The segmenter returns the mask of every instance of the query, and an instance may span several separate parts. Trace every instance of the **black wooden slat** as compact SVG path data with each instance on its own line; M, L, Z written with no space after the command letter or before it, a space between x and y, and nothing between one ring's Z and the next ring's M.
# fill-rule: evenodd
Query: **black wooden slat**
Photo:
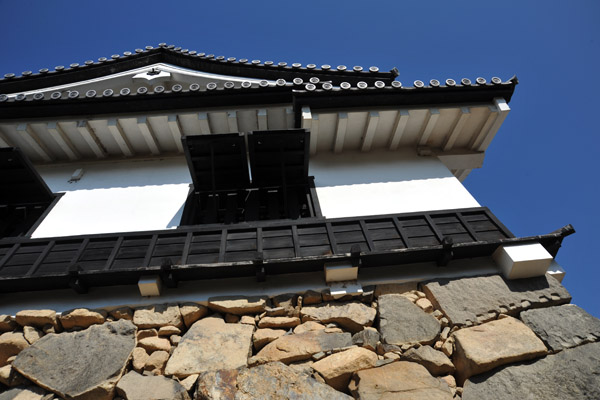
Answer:
M121 244L122 244L124 239L123 236L119 236L110 254L104 267L104 270L109 270L111 267L120 249Z
M20 247L20 243L17 243L12 246L0 260L0 269L2 269L6 264L9 259L17 252Z
M216 253L218 254L221 248L221 241L214 241L211 242L192 243L190 247L190 254L212 253Z
M292 236L293 240L294 250L296 257L300 254L300 247L297 229L297 227L296 225L292 225Z
M154 235L153 235L146 252L143 263L142 262L142 267L148 267L149 263L154 251L156 244L158 240L158 235L156 234Z
M434 233L440 243L442 242L444 236L437 228L435 224L431 218L428 214L425 214L425 218L428 224Z
M219 249L219 254L218 258L219 262L224 262L227 243L227 228L222 231Z
M463 217L462 213L457 213L456 216L457 218L473 240L477 241L478 240L476 232L471 228L470 223L466 221L467 220Z
M26 274L27 278L33 275L38 268L42 263L44 259L48 254L51 250L55 243L55 241L50 241L33 264Z
M289 248L293 248L294 245L292 236L282 236L280 237L263 237L263 249ZM264 236L264 231L262 235Z
M405 247L409 247L408 237L401 224L398 219L399 218L393 217L392 216L392 221L397 231L400 236Z
M396 230L392 224L391 228L377 229L375 229L369 230L370 234L370 238L371 237L373 241L389 239L396 239L400 238L400 236L397 230L397 228Z
M336 242L339 244L346 243L362 242L364 241L366 242L364 234L360 231L347 231L345 232L341 232L335 233Z
M315 234L311 235L299 235L299 243L301 247L314 246L320 245L329 246L329 239L327 234Z
M188 232L187 236L186 234L185 244L182 252L181 263L185 265L187 262L190 251L190 248L193 237L193 232Z
M242 240L228 240L227 243L227 250L228 252L232 251L251 250L256 250L257 248L256 243L256 239L244 239Z
M67 270L68 269L77 263L83 254L90 241L90 239L89 238L85 238L81 243L78 249L77 248L77 252L73 257L67 266Z
M263 252L263 243L262 228L258 227L256 231L256 235L257 251L259 254Z
M333 253L336 254L338 253L337 241L336 240L331 223L327 222L325 224L331 248Z
M364 221L365 220L360 220L360 224L362 231L363 234L366 240L369 247L369 251L371 251L375 250L375 246L374 246L372 238L370 236L369 230L366 225Z

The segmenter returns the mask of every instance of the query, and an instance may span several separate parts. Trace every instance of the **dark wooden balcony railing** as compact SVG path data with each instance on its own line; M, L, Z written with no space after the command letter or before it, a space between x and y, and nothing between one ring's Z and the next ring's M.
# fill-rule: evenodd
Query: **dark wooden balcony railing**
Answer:
M443 266L452 258L474 257L491 254L501 242L517 240L486 207L443 211L334 219L314 219L270 221L227 225L199 225L170 230L119 233L33 239L18 237L0 239L0 293L30 290L54 289L71 287L80 292L91 286L134 284L144 275L160 274L165 284L173 286L180 280L210 279L246 276L256 276L261 280L267 275L322 270L324 262L360 258L361 267L392 265L398 267L408 263L434 261Z

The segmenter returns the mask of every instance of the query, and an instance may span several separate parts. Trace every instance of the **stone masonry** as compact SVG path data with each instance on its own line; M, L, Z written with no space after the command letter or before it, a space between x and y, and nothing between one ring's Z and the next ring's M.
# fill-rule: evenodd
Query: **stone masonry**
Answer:
M206 305L192 302L161 304L136 308L55 310L22 310L14 316L0 315L0 399L120 399L291 399L486 399L545 398L580 399L600 398L600 321L569 302L569 293L551 276L510 281L496 275L406 285L386 285L373 290L374 296L347 296L336 302L327 292L287 293L274 298L237 296L213 298Z

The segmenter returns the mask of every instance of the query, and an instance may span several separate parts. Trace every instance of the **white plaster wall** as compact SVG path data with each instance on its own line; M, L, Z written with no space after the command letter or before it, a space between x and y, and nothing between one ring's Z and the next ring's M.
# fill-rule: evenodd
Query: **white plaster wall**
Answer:
M382 151L365 153L353 152L320 154L311 157L309 171L315 178L315 183L322 212L328 218L399 213L460 208L479 207L478 203L437 157L420 157L412 150L392 152Z
M185 158L176 158L114 162L108 161L84 164L74 164L58 166L38 166L37 170L53 192L61 192L65 193L31 236L35 238L87 234L165 229L178 227L191 180ZM68 183L70 177L77 168L84 168L83 178L79 182Z
M100 161L93 163L87 163L36 167L52 191L65 193L31 236L35 238L101 233L153 230L176 228L179 223L191 181L188 168L184 157L149 160ZM314 175L319 200L323 215L330 218L474 207L480 206L462 185L436 157L419 157L412 151L390 152L384 151L367 153L351 152L340 154L322 154L311 158L309 172ZM80 181L69 183L70 177L77 168L84 168L84 175Z

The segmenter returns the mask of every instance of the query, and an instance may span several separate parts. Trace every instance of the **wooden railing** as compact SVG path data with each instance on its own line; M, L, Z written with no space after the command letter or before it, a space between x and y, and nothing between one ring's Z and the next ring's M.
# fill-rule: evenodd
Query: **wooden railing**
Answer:
M312 219L267 221L226 225L198 225L169 230L120 233L34 239L18 237L0 239L0 292L7 292L71 287L82 292L89 286L135 284L142 275L161 274L166 285L175 285L178 280L208 279L255 275L261 280L265 275L322 270L324 261L359 258L363 267L395 265L426 261L435 261L444 266L452 258L471 257L486 254L495 249L500 241L514 237L487 208L473 208L441 211L333 219L316 218Z

